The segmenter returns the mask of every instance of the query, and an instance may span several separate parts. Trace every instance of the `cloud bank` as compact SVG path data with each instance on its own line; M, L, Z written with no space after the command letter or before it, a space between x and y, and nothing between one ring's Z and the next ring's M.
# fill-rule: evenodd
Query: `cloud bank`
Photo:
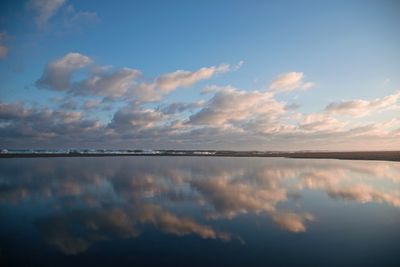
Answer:
M282 100L280 93L308 89L315 86L314 82L306 81L303 72L293 72L283 73L273 80L268 89L258 90L241 89L228 85L215 85L213 81L224 75L237 75L242 62L234 66L226 64L213 65L192 70L177 70L160 74L150 79L140 70L130 67L116 67L100 64L90 56L75 52L71 52L49 62L44 68L40 78L35 83L37 88L58 93L58 107L34 106L20 102L0 102L0 134L2 138L1 147L41 147L146 148L219 149L258 149L262 150L331 149L390 149L399 148L400 118L394 114L399 108L400 92L396 92L373 100L361 99L328 103L322 110L313 112L302 112L298 104ZM195 100L185 102L172 100L173 96L184 91L190 91ZM383 117L377 119L377 114Z

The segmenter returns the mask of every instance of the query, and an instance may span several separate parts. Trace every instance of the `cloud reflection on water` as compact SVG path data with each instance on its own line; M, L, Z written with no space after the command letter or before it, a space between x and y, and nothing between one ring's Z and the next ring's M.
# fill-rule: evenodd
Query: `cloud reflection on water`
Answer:
M36 226L46 242L65 254L76 254L87 250L94 242L119 238L133 238L141 234L143 226L147 225L166 233L178 236L194 235L204 239L216 239L224 241L239 239L240 233L228 233L213 223L219 220L232 220L242 214L266 214L281 228L291 232L305 232L308 224L319 217L309 212L303 207L293 210L282 208L281 204L294 202L309 190L324 192L332 200L342 200L360 203L382 203L400 208L400 164L391 162L341 161L333 160L254 159L204 158L104 158L100 159L65 159L5 160L1 161L0 184L0 203L17 206L26 201L48 205L51 212L36 219ZM191 211L187 212L182 206L189 206Z

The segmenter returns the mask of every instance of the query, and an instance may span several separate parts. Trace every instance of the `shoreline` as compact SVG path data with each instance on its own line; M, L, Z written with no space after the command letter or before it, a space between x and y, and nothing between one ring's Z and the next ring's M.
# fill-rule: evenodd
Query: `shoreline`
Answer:
M160 157L164 156L193 157L275 157L288 158L311 159L329 159L352 160L366 160L389 161L400 162L400 151L370 151L338 152L251 152L229 151L217 151L213 154L207 154L195 153L195 151L175 152L151 153L75 153L39 153L41 152L33 153L1 153L0 158L36 158L81 157L112 157L151 156Z

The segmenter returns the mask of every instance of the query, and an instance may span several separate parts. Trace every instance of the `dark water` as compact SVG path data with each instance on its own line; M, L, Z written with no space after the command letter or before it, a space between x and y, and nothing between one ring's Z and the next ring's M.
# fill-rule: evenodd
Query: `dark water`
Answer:
M262 158L129 157L125 158L0 159L0 265L5 266L400 266L400 164L386 162Z

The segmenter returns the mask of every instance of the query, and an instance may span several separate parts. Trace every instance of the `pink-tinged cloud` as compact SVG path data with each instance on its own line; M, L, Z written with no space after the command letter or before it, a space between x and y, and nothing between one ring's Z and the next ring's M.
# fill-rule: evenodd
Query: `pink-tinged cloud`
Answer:
M271 83L269 87L270 90L274 92L285 92L297 90L306 90L311 88L315 86L316 85L312 82L308 82L304 81L304 74L301 72L291 72L283 74L282 74L275 78Z

